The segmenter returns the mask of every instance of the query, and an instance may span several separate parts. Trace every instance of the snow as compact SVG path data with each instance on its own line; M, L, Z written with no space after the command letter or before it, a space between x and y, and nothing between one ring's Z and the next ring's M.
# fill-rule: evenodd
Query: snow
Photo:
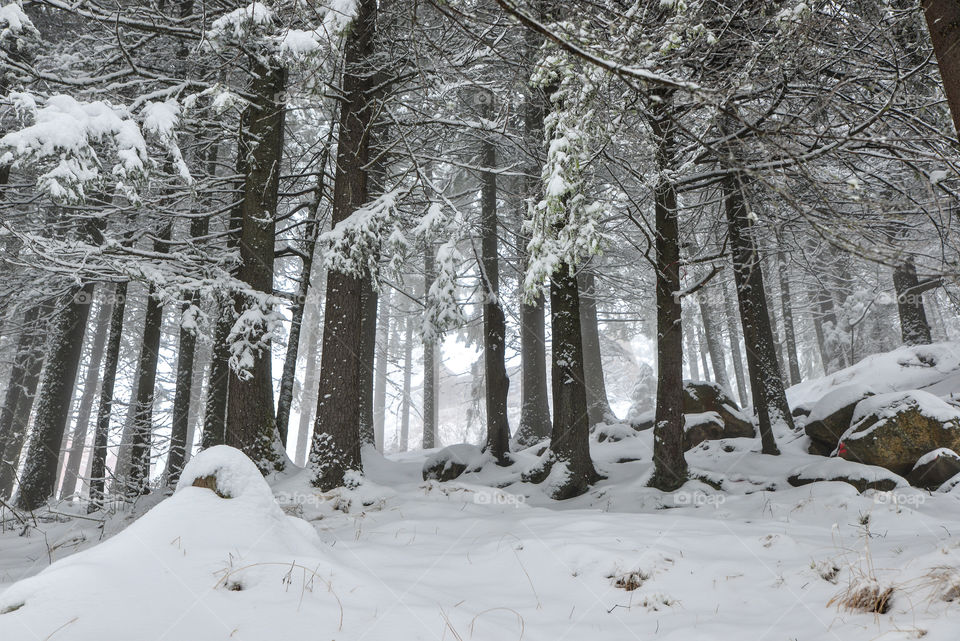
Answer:
M943 396L960 390L960 343L947 342L920 346L905 346L889 352L871 355L853 365L821 378L811 379L787 389L787 398L791 408L811 408L838 386L857 385L868 388L878 394L915 389L923 389L937 396Z
M854 424L869 416L876 414L881 419L891 417L907 409L918 409L922 415L927 416L944 423L960 421L960 409L948 404L933 394L920 390L903 392L893 392L869 397L858 403L855 409L851 423Z
M26 30L33 31L34 27L30 19L23 11L18 3L12 2L11 3L0 6L0 41L5 40L13 36L19 35Z
M802 466L794 470L789 474L802 480L835 479L842 477L853 480L860 479L870 482L888 480L892 481L899 487L909 487L906 481L901 477L881 467L856 463L840 458L834 457L828 458L816 457L820 460Z
M914 469L932 462L941 457L953 458L954 459L960 458L954 451L948 448L938 448L920 457L914 466Z
M237 39L241 38L251 26L268 25L273 22L273 11L262 2L254 2L244 7L238 8L214 20L208 33L209 38L216 39L232 36Z
M858 402L866 396L874 394L872 387L866 384L854 383L854 384L839 386L828 393L814 405L808 418L808 422L820 421L828 417L854 402Z

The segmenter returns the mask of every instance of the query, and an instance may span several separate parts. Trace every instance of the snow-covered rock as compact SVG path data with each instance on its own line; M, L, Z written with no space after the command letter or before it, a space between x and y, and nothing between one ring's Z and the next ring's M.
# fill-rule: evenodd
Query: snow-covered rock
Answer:
M479 471L490 458L481 449L474 445L466 443L461 443L448 446L436 452L428 457L423 465L422 476L423 480L450 481L469 471Z

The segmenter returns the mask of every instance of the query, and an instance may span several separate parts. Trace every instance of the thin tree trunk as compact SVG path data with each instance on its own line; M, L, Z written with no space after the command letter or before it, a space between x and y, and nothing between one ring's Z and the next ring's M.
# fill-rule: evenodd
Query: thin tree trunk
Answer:
M932 343L932 336L930 327L923 304L922 289L918 278L914 261L910 258L898 265L893 272L893 283L897 298L897 305L900 321L902 342L906 345L923 345Z
M89 303L93 290L93 284L89 283L82 286L73 288L70 295L61 302L63 306L57 315L50 332L50 341L47 352L44 382L37 399L37 408L32 435L16 503L19 508L26 510L36 509L54 494L60 445L69 419L69 410L80 362L84 332L90 307Z
M730 391L730 385L726 368L726 362L722 340L722 330L717 323L717 311L713 302L712 290L705 287L698 293L697 298L703 329L703 333L713 370L714 380L725 391Z
M315 486L327 490L341 486L348 470L362 470L359 430L361 363L357 352L362 332L362 289L369 274L352 274L331 270L328 274L317 413L309 463ZM335 227L368 201L369 132L373 122L377 98L372 92L375 75L368 67L373 58L377 10L377 0L358 0L356 14L344 46L344 68L334 191L332 221Z
M703 372L703 378L711 382L710 373L711 369L707 359L708 355L702 327L700 325L696 325L693 331L697 342L697 352L700 358L701 371Z
M104 495L110 418L114 399L114 393L122 336L128 283L122 282L116 285L113 294L114 302L111 316L109 333L103 367L102 381L92 455L89 496L91 501L91 511L102 507Z
M312 318L308 326L308 331L306 335L306 346L304 378L300 396L299 409L299 415L295 463L301 467L305 465L309 448L310 425L313 418L317 400L316 393L318 382L318 358L319 338L318 333L319 319Z
M791 385L798 385L802 380L800 371L795 328L793 316L788 268L785 258L782 254L779 258L779 274L782 314L789 371Z
M175 486L185 463L194 380L194 371L197 340L196 328L192 318L187 317L191 309L199 303L199 298L194 296L190 302L184 303L181 309L181 318L179 334L179 344L170 446L167 458L164 478L167 486Z
M409 448L409 433L412 385L411 384L413 364L413 323L409 313L404 318L404 368L401 407L401 421L398 448L399 452L406 452Z
M362 444L376 447L376 439L374 421L374 395L373 391L374 381L374 364L376 352L378 293L371 279L366 278L362 291L362 301L361 338L359 346L360 369L359 386L359 433Z
M605 385L598 325L596 299L596 280L593 272L589 265L579 272L580 304L580 315L584 356L583 363L588 405L588 416L591 426L613 420L613 414L610 408Z
M22 450L45 355L44 347L47 321L52 310L51 303L44 303L28 309L24 315L22 330L17 342L15 359L6 391L4 404L0 416L0 498L9 498L16 480Z
M437 447L437 348L436 341L431 337L425 337L423 344L423 384L422 393L423 407L422 412L423 418L422 441L421 445L423 449ZM429 240L426 245L424 261L424 281L423 292L425 301L430 288L436 278L435 249Z
M738 396L742 407L748 407L751 403L747 390L743 367L742 353L740 347L740 337L737 314L726 281L722 285L723 291L724 305L729 337L730 348L737 387Z
M391 323L391 298L389 290L380 297L377 333L377 346L376 363L374 377L374 404L373 409L374 427L377 449L381 452L385 452L385 428L386 406L387 372L389 354Z
M701 376L699 366L699 359L694 330L691 322L687 323L683 328L683 335L685 336L687 348L686 351L686 359L690 374L691 380L701 380Z
M654 190L655 208L655 257L657 324L657 363L658 373L654 433L653 474L649 485L664 491L672 491L683 485L689 475L684 453L683 378L683 337L680 266L680 249L677 198L675 187L668 177L667 170L673 166L674 158L676 125L668 102L669 94L661 91L660 100L652 103L651 127L657 142L656 159L660 178ZM695 358L690 358L690 364L695 363Z
M104 296L94 323L94 334L74 429L71 438L61 490L61 499L68 499L76 493L79 472L94 402L100 377L100 367L104 352L112 309L112 303L109 296Z
M508 395L510 382L505 368L505 345L506 323L499 296L500 281L498 251L497 178L493 171L481 171L481 282L483 297L483 346L486 420L486 449L501 466L510 463L509 448L510 432L507 411ZM492 140L485 138L481 144L481 163L483 167L493 169L497 164L496 149ZM485 118L492 117L492 96L486 101Z
M752 224L743 193L743 177L738 174L724 178L723 186L731 248L745 344L749 346L747 356L754 406L758 415L763 454L779 454L772 426L782 424L793 430L793 419L786 401L781 374L777 363L776 350L767 309L761 262L753 234Z

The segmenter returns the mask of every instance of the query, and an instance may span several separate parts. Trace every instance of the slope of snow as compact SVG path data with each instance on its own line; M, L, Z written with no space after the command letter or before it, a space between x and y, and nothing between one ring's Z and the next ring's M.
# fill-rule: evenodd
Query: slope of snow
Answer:
M634 639L704 640L775 639L953 639L960 620L960 605L940 598L960 576L960 503L954 493L931 494L908 488L861 495L844 483L820 483L794 489L782 482L787 470L821 459L803 453L803 438L780 433L782 457L763 456L752 438L707 442L687 453L695 479L670 495L645 487L652 435L649 430L620 442L592 443L598 468L609 477L583 497L559 503L546 498L541 487L519 482L520 469L537 461L534 448L517 454L518 463L508 469L491 466L450 483L420 482L419 473L428 452L407 453L390 460L365 451L366 478L326 494L309 487L307 474L286 477L271 488L284 508L264 503L268 486L251 472L252 464L224 450L195 458L177 492L109 540L62 560L0 593L0 639L93 641L334 639L353 640L475 639L479 640ZM851 613L826 605L850 583L871 577L895 589L889 614ZM229 500L188 483L220 469L233 479ZM25 538L10 530L0 537L0 559L7 564L26 551ZM43 538L29 537L41 553ZM629 592L616 582L637 586Z

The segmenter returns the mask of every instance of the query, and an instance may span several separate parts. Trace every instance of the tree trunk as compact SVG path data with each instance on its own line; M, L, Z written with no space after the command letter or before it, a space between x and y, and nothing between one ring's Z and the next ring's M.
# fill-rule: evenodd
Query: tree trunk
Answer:
M796 336L791 299L788 269L785 257L781 255L778 262L782 313L785 341L791 385L798 385L802 380L799 364Z
M197 337L195 324L184 317L201 301L195 296L188 302L184 303L181 309L181 321L179 325L179 344L170 445L164 475L166 484L172 487L176 485L186 460L187 445L194 380L194 372Z
M405 329L404 334L404 368L401 407L401 420L398 447L399 452L406 452L409 447L409 432L412 388L411 383L413 363L412 353L413 349L413 321L408 313L404 318Z
M944 89L953 119L956 133L960 136L960 48L957 43L960 39L960 4L955 0L923 0L922 5L936 56Z
M685 336L687 348L686 351L686 358L691 380L701 380L698 351L695 335L692 323L687 323L683 328L683 335Z
M743 193L742 175L736 174L723 178L723 188L735 279L737 288L744 339L747 348L747 361L754 406L758 415L763 454L779 454L773 431L773 425L783 424L793 430L793 419L786 401L782 379L776 357L776 349L770 324L763 281L761 261L755 242L750 216Z
M111 315L109 333L103 365L101 390L93 444L89 494L91 502L91 511L102 507L104 495L110 418L112 409L122 336L126 298L128 283L122 282L116 285L113 294L114 301Z
M50 340L47 352L44 382L37 399L37 408L32 435L16 504L21 509L32 510L41 506L55 491L59 449L69 418L69 409L79 367L84 333L87 321L94 284L89 283L72 289L71 294L62 301L63 306L57 315L50 332Z
M153 409L163 316L163 302L156 294L156 285L151 285L149 289L134 399L133 431L131 440L129 470L119 470L126 478L126 493L130 498L148 493L149 487L153 425ZM165 253L169 250L169 241L171 233L171 226L168 222L160 231L154 245L154 252Z
M538 294L537 298L529 305L521 295L520 318L521 389L521 415L515 438L519 446L531 446L549 437L551 433L551 424L546 365L544 296ZM529 152L530 161L526 168L524 191L528 199L537 200L541 189L540 177L542 168L541 150L543 145L544 120L547 101L541 88L528 82L524 99L524 136ZM528 28L525 32L525 46L528 56L538 55L544 38ZM521 223L517 239L521 271L525 274L528 260L527 244L529 239L523 235ZM531 9L540 10L540 2L533 4ZM522 221L526 207L526 202L520 212ZM528 68L533 71L532 63Z
M251 93L253 97L241 136L241 152L246 154L247 168L242 205L242 220L240 234L240 266L238 278L249 287L250 293L238 294L235 302L238 313L263 313L273 305L260 299L273 296L275 238L278 194L283 145L285 109L282 101L286 82L285 69L254 60ZM249 371L228 374L226 444L241 450L256 464L262 473L282 470L287 460L276 428L270 342L266 327L262 326L253 330L264 347L256 353Z
M497 177L493 171L481 171L481 282L483 301L483 346L486 420L486 449L500 465L510 464L509 447L510 432L507 412L508 394L510 382L505 368L505 345L506 323L499 297L499 281L497 195ZM496 149L492 140L483 139L481 153L481 166L492 169L497 164ZM492 117L492 99L486 101L485 118Z
M388 289L385 294L380 297L377 333L377 348L374 378L374 396L373 413L375 437L377 448L380 452L385 452L385 430L387 377L391 324L391 297Z
M727 324L731 354L737 386L738 397L742 408L748 407L751 403L747 390L743 367L742 353L740 347L740 334L738 328L737 312L734 306L726 281L722 285L723 293L724 313Z
M19 464L34 399L44 360L44 347L47 321L53 305L45 303L28 309L24 315L22 330L17 342L14 364L9 379L3 408L0 412L0 492L0 498L9 498L19 469Z
M68 499L76 493L78 477L93 406L97 391L101 366L112 310L112 303L109 296L104 296L94 323L94 334L74 429L71 438L60 495L62 499Z
M326 490L342 486L346 471L362 469L359 428L361 364L357 351L362 335L362 289L368 274L349 274L332 270L328 274L317 413L310 458L314 485ZM333 204L332 223L335 227L367 202L368 195L369 134L377 101L372 92L375 75L368 67L373 57L377 6L376 0L358 0L356 16L344 44L344 68Z
M680 245L676 188L669 179L667 171L674 165L675 138L676 124L668 104L669 94L661 92L661 100L652 103L651 127L657 142L657 163L659 180L654 190L655 206L655 253L657 328L657 363L658 373L654 433L654 471L649 485L663 491L673 491L685 483L689 474L684 454L683 375L683 338L680 267ZM696 363L691 353L690 364Z
M722 329L717 325L718 316L716 307L713 303L712 289L705 287L696 294L703 328L703 333L712 366L715 382L727 392L731 392L730 383L727 375L726 364L722 342Z
M319 301L312 301L309 307L305 312L305 317L308 330L306 335L304 377L300 395L298 429L295 463L302 468L306 463L310 447L310 431L317 403L319 339L320 319L316 317L319 313ZM326 271L320 270L317 284L314 290L316 296L325 289L326 277Z
M422 395L423 405L422 414L423 418L422 441L421 445L423 449L429 449L437 446L437 389L438 385L437 364L437 343L432 337L425 337L423 344L423 382ZM435 249L429 240L426 245L424 264L424 282L423 291L425 302L429 291L436 277Z
M359 386L360 396L359 428L360 438L363 445L375 446L376 440L374 421L374 395L373 391L374 381L374 364L376 352L378 293L371 279L367 278L364 282L362 293L362 299L361 340L359 346L360 370Z
M596 277L588 265L579 272L580 306L580 315L584 356L583 366L586 385L589 421L591 426L611 420L615 420L609 405L605 384L597 316L596 293Z
M901 328L902 341L906 345L922 345L932 343L931 329L925 312L921 289L914 262L911 258L898 265L893 272L893 282L897 298L897 304Z

